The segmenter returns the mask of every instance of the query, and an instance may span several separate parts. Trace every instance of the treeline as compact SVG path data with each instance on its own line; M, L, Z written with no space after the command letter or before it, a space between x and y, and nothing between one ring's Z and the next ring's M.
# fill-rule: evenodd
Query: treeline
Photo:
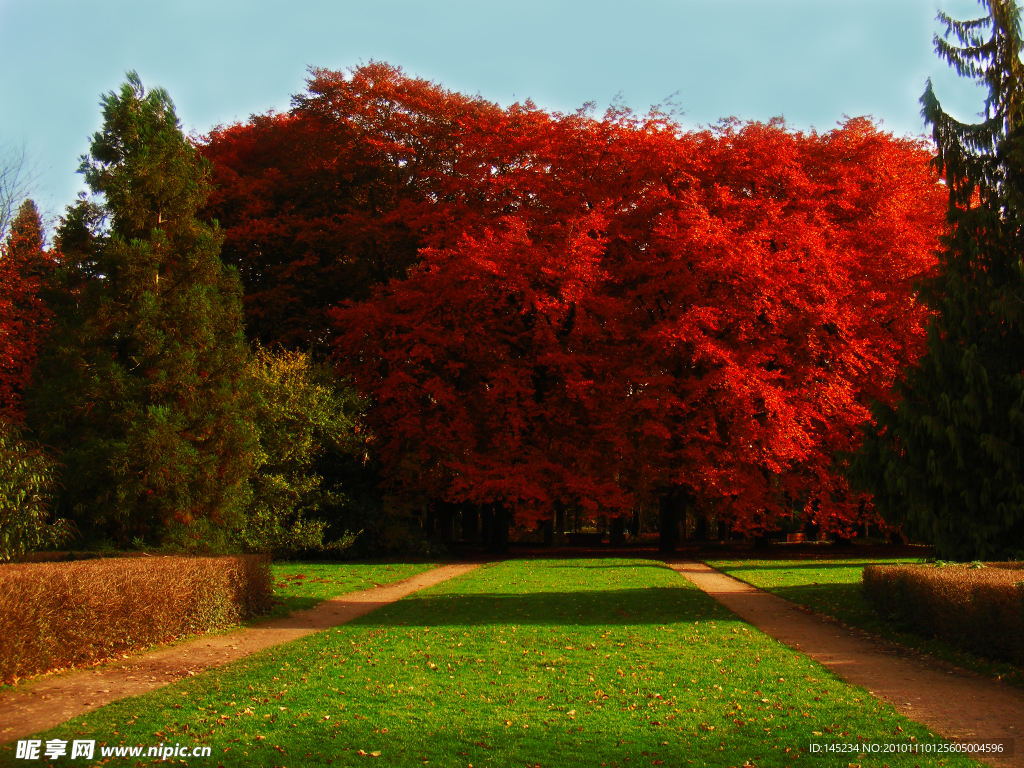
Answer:
M836 457L857 447L872 398L886 399L894 377L922 351L924 309L914 301L913 282L933 266L945 197L925 145L881 132L867 119L853 119L827 134L791 132L783 123L724 123L712 130L686 132L663 113L551 114L529 103L505 108L410 78L382 63L344 73L316 70L289 112L212 131L202 150L213 161L216 186L208 211L225 226L224 259L240 269L248 329L264 343L324 350L372 403L366 415L385 488L413 508L436 507L443 521L455 510L533 526L572 508L594 518L626 515L640 506L660 506L668 546L685 511L705 524L711 516L740 536L794 524L841 535L876 517L867 497L849 490Z
M791 525L843 536L878 517L868 497L847 486L843 458L858 447L872 400L891 402L892 382L924 351L925 308L915 300L915 282L933 268L946 197L923 142L893 137L858 117L825 134L793 132L779 120L686 132L666 114L549 113L529 103L502 108L373 63L344 73L315 69L291 110L216 129L194 147L183 136L166 92L145 90L135 77L104 99L104 122L81 169L95 195L70 208L48 253L27 207L15 230L36 232L31 248L11 234L1 264L26 287L19 309L3 310L6 328L36 311L40 336L7 334L2 398L26 455L52 450L51 476L41 485L59 517L119 543L255 549L319 546L361 529L368 546L409 547L423 519L486 519L497 547L509 525L561 524L567 510L585 518L623 518L642 506L658 506L663 545L671 548L685 514L746 536Z
M16 287L5 292L2 378L4 487L2 552L7 558L43 544L59 544L76 532L93 544L209 551L321 552L342 549L353 541L337 518L348 503L339 486L345 462L361 462L364 449L358 426L363 403L330 369L302 350L251 348L245 340L238 270L221 262L222 231L196 216L211 192L210 165L183 135L169 97L162 89L146 92L134 73L120 91L103 97L103 124L80 168L93 194L70 208L59 226L52 251L43 252L40 221L32 203L23 204L0 259L4 278ZM60 521L46 523L48 505Z

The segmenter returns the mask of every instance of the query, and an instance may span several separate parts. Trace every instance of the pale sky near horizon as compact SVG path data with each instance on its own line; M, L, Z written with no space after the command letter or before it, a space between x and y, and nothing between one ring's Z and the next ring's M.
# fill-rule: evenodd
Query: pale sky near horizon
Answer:
M204 133L214 126L247 119L249 114L288 109L291 95L303 90L308 65L342 70L373 59L401 66L407 74L430 79L450 89L479 95L504 106L531 98L540 108L565 112L594 100L601 112L617 94L638 113L673 96L684 126L695 128L728 116L761 121L781 114L794 129L828 131L846 116L871 115L897 135L925 133L918 100L930 75L945 109L960 119L974 122L986 94L959 78L933 52L932 35L942 30L935 18L939 8L960 19L983 15L975 0L645 0L619 1L489 0L297 0L287 4L270 0L89 0L0 0L0 145L27 145L42 171L34 194L48 216L57 216L84 186L75 168L100 120L99 96L120 86L127 70L137 70L146 86L165 86L175 103L185 131Z

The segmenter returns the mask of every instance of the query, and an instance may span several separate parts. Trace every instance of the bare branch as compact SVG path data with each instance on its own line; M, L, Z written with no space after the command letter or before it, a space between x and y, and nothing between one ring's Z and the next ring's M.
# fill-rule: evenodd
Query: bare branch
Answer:
M17 213L20 204L29 197L38 179L37 164L24 143L19 146L11 144L0 144L0 239L6 236L8 229Z

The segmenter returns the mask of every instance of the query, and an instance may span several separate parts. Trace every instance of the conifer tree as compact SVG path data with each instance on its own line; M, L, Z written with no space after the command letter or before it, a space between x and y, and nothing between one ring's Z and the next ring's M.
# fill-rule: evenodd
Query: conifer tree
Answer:
M24 200L20 206L4 242L0 244L0 418L19 423L23 420L22 397L36 361L39 346L45 335L49 322L49 313L39 294L42 278L48 273L51 263L43 249L43 228L37 208L32 200Z
M928 351L897 388L895 406L875 405L876 424L852 468L853 481L872 490L881 513L912 536L933 543L939 558L965 560L1024 556L1024 220L1024 71L1019 13L1014 0L979 0L989 14L966 22L938 14L947 29L943 38L936 36L936 50L959 74L986 84L988 91L982 123L961 124L943 110L929 82L921 102L938 150L934 162L948 186L947 235L943 238L938 270L922 287L921 297L934 314L928 330ZM960 45L949 42L951 33Z
M28 404L30 423L42 441L60 450L63 466L60 510L81 525L124 542L139 538L153 542L172 534L184 544L210 544L246 506L250 474L258 451L248 411L240 284L236 271L220 262L221 232L195 218L210 192L209 167L182 133L171 99L163 89L145 90L134 72L124 85L101 99L104 120L79 168L100 204L83 199L68 211L56 238L61 257L51 298L56 324L48 351L42 356Z

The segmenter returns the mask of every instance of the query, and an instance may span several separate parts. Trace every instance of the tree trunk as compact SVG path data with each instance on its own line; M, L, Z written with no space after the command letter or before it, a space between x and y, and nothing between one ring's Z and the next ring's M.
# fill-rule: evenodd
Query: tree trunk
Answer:
M435 529L435 533L443 543L450 543L454 537L454 521L456 509L456 505L450 502L442 501L436 503L434 509Z
M492 515L491 536L489 550L500 555L508 552L510 516L505 504L496 502L492 506L493 511Z
M659 553L674 553L679 542L680 531L679 523L685 520L685 510L682 489L674 485L670 490L659 498Z
M805 523L804 530L805 537L807 541L817 541L820 536L820 528L818 524L812 520L809 520Z
M612 518L610 530L609 543L613 546L625 544L625 519L622 515Z
M494 504L484 504L481 508L481 531L480 542L490 547L493 532L494 514Z
M554 521L549 518L542 521L543 537L543 542L545 547L549 547L553 546L554 540Z
M479 525L480 511L478 505L466 503L462 505L462 540L474 543L479 543Z
M707 542L710 537L710 530L709 532L710 522L707 513L699 513L696 520L695 540L702 542Z

